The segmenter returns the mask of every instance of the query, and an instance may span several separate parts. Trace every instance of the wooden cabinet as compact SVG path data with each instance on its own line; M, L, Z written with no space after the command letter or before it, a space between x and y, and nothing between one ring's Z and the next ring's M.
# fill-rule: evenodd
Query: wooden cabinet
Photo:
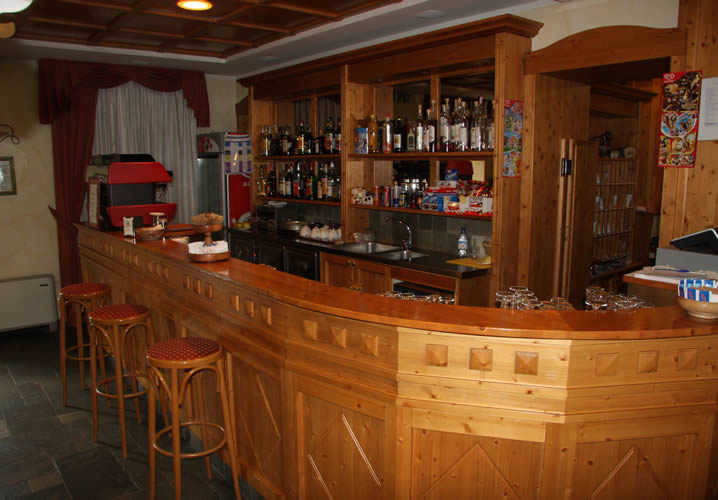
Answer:
M385 265L340 255L321 253L321 281L326 284L374 293L383 293L392 289L391 268Z

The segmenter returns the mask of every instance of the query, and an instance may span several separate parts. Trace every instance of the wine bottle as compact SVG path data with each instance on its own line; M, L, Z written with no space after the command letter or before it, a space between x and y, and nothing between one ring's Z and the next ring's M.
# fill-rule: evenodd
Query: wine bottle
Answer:
M447 152L451 149L449 147L450 137L450 118L448 114L447 104L442 104L441 114L439 120L439 150L443 152Z
M400 153L405 152L405 129L402 118L398 116L394 122L393 139L393 144L392 148L393 152Z
M392 121L389 114L387 114L384 121L382 125L382 152L387 153L391 153L393 150L394 137L393 126Z
M415 133L415 151L420 152L424 151L424 134L425 124L423 118L423 113L422 109L423 107L420 103L418 106L418 115L416 120Z
M371 114L368 126L368 153L375 153L379 152L379 135L378 124L376 118L374 114Z
M435 101L432 100L432 107L427 111L427 115L424 132L424 151L429 152L433 152L437 151L436 144L436 128L437 124L434 116L436 112L436 106Z

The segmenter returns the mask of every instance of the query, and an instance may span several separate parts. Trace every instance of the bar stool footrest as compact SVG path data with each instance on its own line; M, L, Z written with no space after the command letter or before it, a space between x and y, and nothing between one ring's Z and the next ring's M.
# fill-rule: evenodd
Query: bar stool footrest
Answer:
M119 395L115 392L109 392L109 388L106 392L100 388L108 385L112 382L115 382L115 377L109 377L104 379L97 383L96 389L96 393L100 396L107 398L114 399L119 399ZM145 388L135 392L126 392L122 395L124 399L128 399L141 396L147 394L149 390ZM127 378L136 377L138 375L126 374L123 377L123 381Z
M75 345L65 349L65 355L67 359L78 361L91 361L91 357L89 354L87 356L82 356L71 354L77 351L81 348L88 349L88 354L91 346L91 343L82 343L84 344ZM103 348L103 352L101 356L97 356L99 357L108 358L112 355L109 351Z
M227 442L225 430L221 425L212 422L202 421L188 421L180 423L180 428L194 426L206 426L218 429L222 432L223 435L219 443L212 448L190 453L189 452L181 453L180 454L181 459L189 458L200 458L215 453L225 446ZM173 452L160 447L158 443L159 439L164 435L172 431L172 426L171 425L164 428L157 433L153 445L154 449L159 453L170 458L174 456Z

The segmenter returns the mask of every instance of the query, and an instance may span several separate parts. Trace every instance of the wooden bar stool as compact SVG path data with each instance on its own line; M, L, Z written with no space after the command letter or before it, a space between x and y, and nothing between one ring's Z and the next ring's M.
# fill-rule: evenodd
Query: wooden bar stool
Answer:
M142 305L114 304L98 308L89 314L91 353L91 382L93 422L93 437L97 442L98 434L98 416L97 399L98 395L117 400L121 432L122 457L127 459L127 444L125 430L125 399L134 399L137 422L141 422L138 398L148 392L147 388L140 390L137 381L138 377L146 382L145 386L149 385L146 372L139 369L143 364L139 361L147 346L151 345L154 341L149 309ZM114 358L115 370L114 375L106 376L98 383L96 366L97 352L103 342L107 344ZM144 338L141 343L137 343L138 327L144 329ZM129 380L131 392L125 392L124 383L125 379ZM109 384L115 381L115 393L111 392Z
M175 499L182 499L181 459L205 457L208 477L211 478L209 455L220 450L226 445L228 446L236 498L240 498L236 452L225 378L224 351L220 344L213 340L197 337L187 337L167 340L151 346L147 353L147 361L153 381L152 386L159 396L165 394L169 398L171 413L171 423L156 433L156 397L149 396L149 453L150 475L150 499L155 497L155 478L156 458L155 451L173 458L173 465L175 481ZM190 380L202 371L214 372L216 382L216 389L219 393L224 426L208 421L207 416L205 398L210 395L203 393L203 387L195 382L193 386L199 401L199 417L193 416L190 408L185 413L189 419L181 420L181 412L187 395L187 406L191 406L191 397L188 393ZM182 453L180 447L181 428L196 426L200 428L204 450L192 453ZM159 439L167 433L171 433L172 443L172 451L161 448L158 443ZM220 432L221 436L216 444L209 445L209 435L212 428ZM162 369L169 370L169 382L163 374Z
M60 323L60 368L62 383L62 398L63 406L67 406L67 359L79 361L81 383L83 388L87 388L85 377L85 361L90 361L90 343L83 340L83 316L85 317L97 308L106 304L110 295L110 286L100 283L81 283L64 286L60 290L57 298ZM67 348L66 330L69 313L73 308L75 313L77 340L77 345ZM105 374L104 355L100 355L101 371Z

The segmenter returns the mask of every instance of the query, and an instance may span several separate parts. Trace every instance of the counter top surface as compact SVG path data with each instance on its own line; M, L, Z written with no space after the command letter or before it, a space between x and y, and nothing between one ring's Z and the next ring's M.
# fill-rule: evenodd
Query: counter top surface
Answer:
M461 279L469 278L485 274L488 270L447 263L448 260L457 259L456 255L417 248L411 250L427 255L409 260L390 260L381 257L381 254L366 254L344 251L336 245L331 243L303 239L295 236L289 236L269 231L243 230L229 229L229 239L234 235L248 236L266 241L274 241L282 244L343 255L357 259L375 262L383 264L436 274Z
M107 237L149 251L160 257L179 262L209 276L253 289L257 292L299 307L339 316L395 326L465 334L544 339L626 340L698 336L718 333L718 322L708 322L691 318L678 306L663 307L625 312L593 311L510 311L494 308L435 304L405 301L327 285L233 258L213 263L194 263L189 260L186 245L167 239L152 241L136 241L124 238L120 232L102 233L79 225L80 230Z

